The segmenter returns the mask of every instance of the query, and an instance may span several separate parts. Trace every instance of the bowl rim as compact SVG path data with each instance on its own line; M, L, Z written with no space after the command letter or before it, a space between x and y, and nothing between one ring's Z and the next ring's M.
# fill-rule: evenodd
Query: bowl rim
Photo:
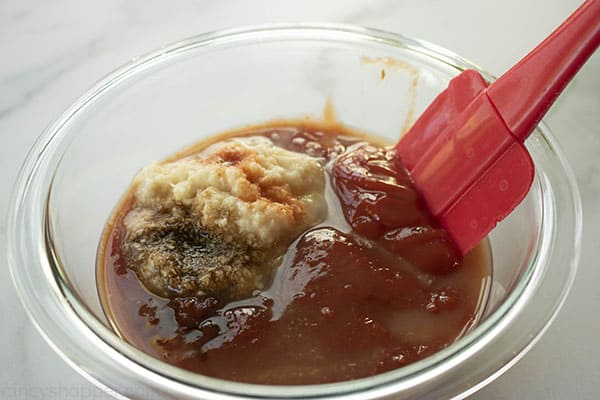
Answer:
M52 319L45 311L43 301L51 298L51 303L65 313L64 317L80 330L88 345L110 354L111 360L118 359L120 364L147 383L176 385L179 393L191 396L219 393L224 399L232 396L273 398L278 397L297 398L354 395L360 391L362 399L368 391L370 397L386 396L395 392L399 386L409 387L430 378L443 366L459 364L504 332L510 323L526 306L537 291L541 277L547 272L540 265L547 265L558 233L549 232L539 238L543 252L537 253L514 289L501 306L458 341L433 355L406 367L358 380L326 384L294 386L278 386L238 383L203 376L179 369L147 355L127 344L97 319L69 287L68 280L60 271L60 262L52 247L47 230L49 193L43 193L39 172L43 164L48 162L64 135L62 129L88 105L107 91L147 68L203 46L214 46L242 39L250 41L270 35L280 35L279 41L290 35L307 34L329 36L326 40L357 40L361 42L374 42L397 48L403 48L445 63L457 69L475 68L488 80L493 80L493 76L467 60L447 50L424 41L374 29L337 24L269 24L216 31L195 36L161 48L144 56L136 58L107 75L82 96L57 119L47 127L32 147L21 169L11 197L7 221L8 258L13 282L29 316L45 339L69 364L97 385L111 391L110 384L100 381L95 375L93 369L73 361L75 357L58 344L56 333L62 331L56 326L49 328ZM490 382L519 360L535 343L545 331L562 305L572 284L578 263L581 243L581 203L573 174L547 127L542 123L538 134L548 145L561 165L572 196L570 204L573 221L574 240L568 276L548 319L532 335L530 340L509 362L504 364L477 385L472 386L458 396L464 397ZM32 279L20 266L31 248L18 241L30 237L45 245L38 257L39 266L43 271L49 291L42 296L27 295ZM546 199L541 206L553 225L557 206L552 199ZM43 220L29 221L45 232L23 232L22 223L32 216ZM27 204L28 199L44 199L46 204ZM540 191L547 190L548 181L540 179ZM544 223L543 230L549 227Z

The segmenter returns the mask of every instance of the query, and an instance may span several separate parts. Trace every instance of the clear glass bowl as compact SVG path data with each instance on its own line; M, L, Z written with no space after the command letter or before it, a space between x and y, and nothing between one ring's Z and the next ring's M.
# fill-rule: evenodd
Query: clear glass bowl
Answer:
M580 199L572 173L548 129L542 124L526 142L537 169L534 183L524 202L490 234L494 268L489 302L480 324L457 342L430 357L400 369L364 379L324 385L292 386L250 385L219 380L187 372L145 355L114 335L102 311L96 287L95 260L98 243L106 221L138 169L208 135L249 124L280 118L320 117L329 98L341 123L394 141L456 74L467 67L479 70L488 80L493 78L473 64L437 46L385 32L355 27L324 25L276 25L218 32L193 37L138 59L107 76L48 127L30 151L14 190L8 220L8 255L15 285L33 321L54 349L81 374L120 398L186 399L273 398L463 398L499 376L531 348L556 315L573 281L579 254L581 230Z

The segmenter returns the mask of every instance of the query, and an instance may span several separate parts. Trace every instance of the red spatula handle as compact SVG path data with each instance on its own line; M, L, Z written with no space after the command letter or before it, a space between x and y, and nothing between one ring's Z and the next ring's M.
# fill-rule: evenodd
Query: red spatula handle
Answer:
M581 5L566 21L524 58L490 86L487 91L488 96L512 133L523 142L533 130L567 84L600 44L600 0L588 0Z

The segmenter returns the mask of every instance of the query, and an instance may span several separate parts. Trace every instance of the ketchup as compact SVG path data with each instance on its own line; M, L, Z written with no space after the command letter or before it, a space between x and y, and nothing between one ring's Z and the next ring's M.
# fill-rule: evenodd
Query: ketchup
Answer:
M451 239L445 231L437 227L434 218L428 214L423 202L413 185L406 170L401 164L394 150L362 143L355 146L337 160L333 168L334 185L342 204L342 209L354 232L373 240L426 272L438 274L449 272L460 264L461 258Z

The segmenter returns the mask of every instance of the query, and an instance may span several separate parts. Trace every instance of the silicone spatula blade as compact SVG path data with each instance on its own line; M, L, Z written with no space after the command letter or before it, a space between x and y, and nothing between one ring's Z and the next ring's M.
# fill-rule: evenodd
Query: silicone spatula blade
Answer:
M466 70L451 81L447 89L438 96L401 139L395 148L431 212L453 239L461 253L465 254L478 243L523 200L530 188L534 175L534 165L523 142L534 129L565 86L600 44L600 0L588 0L581 5L561 26L517 64L489 86L476 71Z

